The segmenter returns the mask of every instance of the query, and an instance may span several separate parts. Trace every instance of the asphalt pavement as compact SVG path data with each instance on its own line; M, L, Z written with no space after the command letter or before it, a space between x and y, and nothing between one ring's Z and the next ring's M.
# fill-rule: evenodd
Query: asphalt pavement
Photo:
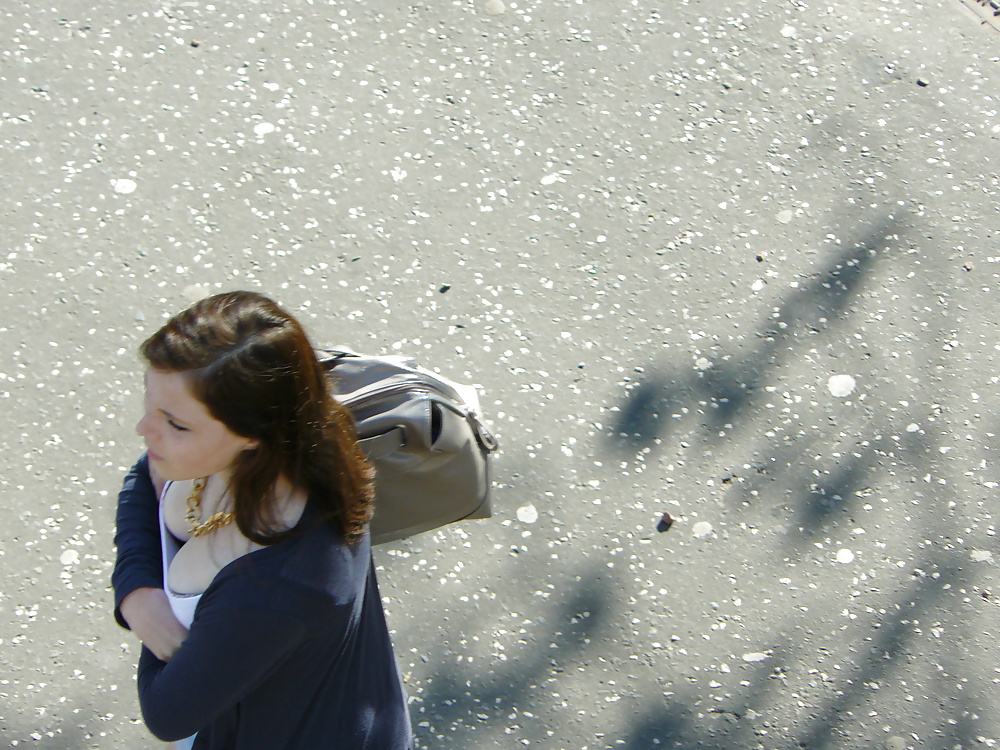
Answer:
M142 446L134 431L142 395L137 346L169 314L216 290L247 288L268 293L300 316L317 342L414 356L421 364L482 388L485 412L502 445L494 463L494 516L377 548L378 571L420 748L566 750L988 748L1000 741L997 455L1000 262L1000 33L952 2L541 0L205 2L13 2L0 9L0 519L0 737L5 747L62 750L159 747L142 725L133 683L138 642L114 623L109 585L116 490Z

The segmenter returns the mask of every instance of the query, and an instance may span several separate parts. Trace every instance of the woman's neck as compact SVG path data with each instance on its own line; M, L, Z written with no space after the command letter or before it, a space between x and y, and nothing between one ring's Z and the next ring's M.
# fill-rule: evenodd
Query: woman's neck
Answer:
M297 524L304 510L308 493L295 485L283 475L280 475L265 500L266 508L262 520L266 519L273 532L292 528ZM209 477L204 493L203 511L206 515L232 510L233 500L231 490L231 472L224 470Z
M305 508L308 493L303 489L296 486L283 475L280 475L273 489L273 519L281 529L290 529L297 524Z

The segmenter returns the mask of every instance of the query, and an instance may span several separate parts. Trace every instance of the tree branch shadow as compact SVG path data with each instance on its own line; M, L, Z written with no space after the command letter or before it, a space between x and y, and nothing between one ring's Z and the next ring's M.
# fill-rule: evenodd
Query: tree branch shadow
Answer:
M633 450L651 445L668 436L668 415L672 408L688 403L706 401L713 405L702 426L705 436L715 441L719 429L746 412L750 395L768 381L795 348L790 343L798 332L807 329L817 332L828 330L849 311L850 303L891 238L898 236L902 220L894 214L887 214L868 227L854 243L829 261L825 270L815 276L808 284L789 295L772 319L776 323L760 326L754 336L758 343L751 353L733 361L725 357L706 371L662 372L652 369L653 374L630 390L618 408L618 414L609 436L612 448Z
M599 569L593 568L583 572L567 598L545 620L564 624L517 653L508 654L505 661L496 662L488 674L450 664L435 671L421 695L414 717L418 747L432 748L453 741L464 747L461 729L471 730L492 724L497 712L515 709L543 680L565 672L578 660L586 665L590 660L584 657L611 619L613 596L608 582ZM528 734L541 732L540 726L525 730ZM446 660L437 655L433 662L445 665Z
M744 692L722 703L696 713L697 697L691 694L646 702L624 737L614 745L629 750L648 750L652 748L703 748L710 750L759 747L819 750L858 746L857 739L849 740L844 726L856 713L877 703L881 684L894 679L894 674L917 647L915 626L941 605L942 593L961 582L957 567L941 555L923 560L921 566L937 571L938 577L921 576L898 597L890 615L871 623L868 650L858 666L835 683L831 698L815 708L802 727L793 731L771 716L774 708L788 702L786 676L799 665L810 663L810 656L800 652L799 640L789 633L777 636L777 643L766 662L754 669ZM971 746L979 733L970 717L981 712L970 692L948 687L941 680L939 701L954 704L950 718L939 730L935 741L940 747Z

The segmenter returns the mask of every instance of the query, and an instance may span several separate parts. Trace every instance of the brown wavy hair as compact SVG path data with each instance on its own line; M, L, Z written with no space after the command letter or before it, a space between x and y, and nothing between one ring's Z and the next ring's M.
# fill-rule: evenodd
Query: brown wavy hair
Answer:
M153 369L184 374L192 394L204 404L212 416L237 435L258 441L258 447L240 452L231 468L230 490L236 524L243 535L261 545L273 544L295 533L291 530L275 530L276 502L273 489L280 475L310 493L310 497L321 505L325 519L351 544L361 539L373 514L373 471L358 444L352 414L331 396L325 374L302 327L296 319L269 298L253 292L239 291L214 295L177 314L141 345L140 353Z

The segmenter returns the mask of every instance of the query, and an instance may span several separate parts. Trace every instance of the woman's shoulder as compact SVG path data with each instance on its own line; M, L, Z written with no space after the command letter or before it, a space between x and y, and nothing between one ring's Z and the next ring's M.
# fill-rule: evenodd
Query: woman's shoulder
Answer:
M348 543L340 531L319 515L311 500L301 521L303 528L302 533L274 546L281 550L280 575L286 580L299 582L304 585L328 590L332 587L341 590L345 588L363 588L371 558L370 542L367 536L354 543Z
M311 519L308 510L301 521L307 527L298 534L269 546L257 549L230 563L221 570L210 588L235 599L281 608L309 609L352 600L364 593L371 560L370 545L367 538L354 545L347 544L339 533L321 519Z

